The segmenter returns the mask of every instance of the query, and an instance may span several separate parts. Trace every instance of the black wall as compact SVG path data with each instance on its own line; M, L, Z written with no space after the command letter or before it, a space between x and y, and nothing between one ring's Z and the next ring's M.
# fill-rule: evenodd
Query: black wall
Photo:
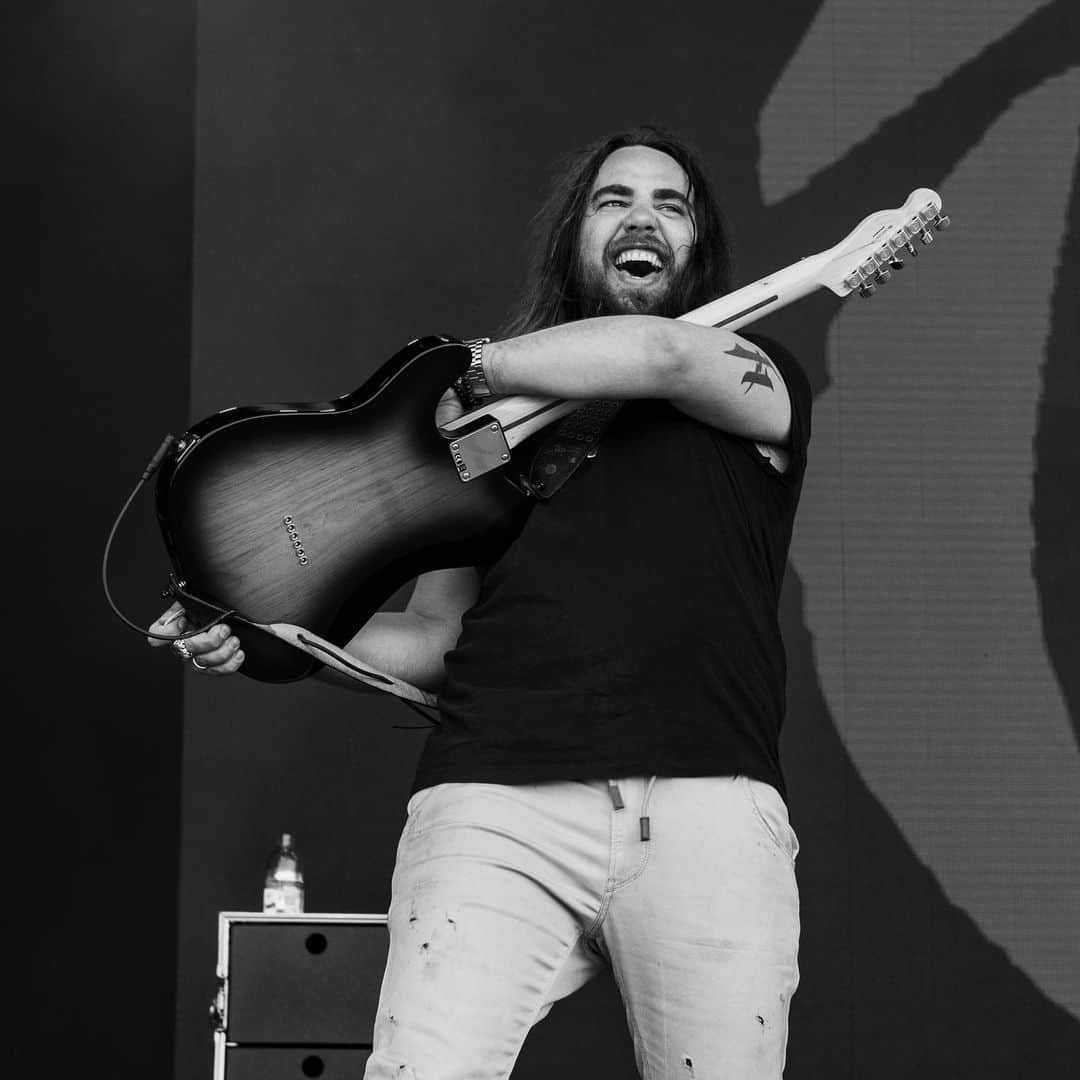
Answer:
M17 1002L15 1036L5 1052L9 1075L122 1077L170 1075L174 1037L181 743L180 665L147 663L146 646L107 611L98 577L103 545L113 519L166 431L186 423L189 375L194 77L194 4L188 0L71 2L24 5L19 15L4 15L6 96L17 136L5 152L5 274L6 469L10 515L5 662L9 700L7 772L15 778L12 813L8 815L11 933L22 963L8 971L8 999ZM121 604L142 623L159 610L155 595L167 569L153 534L150 502L139 502L118 544L110 580Z

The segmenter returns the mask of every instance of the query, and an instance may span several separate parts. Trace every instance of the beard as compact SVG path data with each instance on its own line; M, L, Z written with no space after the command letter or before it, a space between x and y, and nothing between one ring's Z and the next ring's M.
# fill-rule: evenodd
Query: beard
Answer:
M609 282L602 267L588 266L579 259L574 272L574 288L571 293L576 295L581 318L611 315L638 314L674 318L681 316L691 309L692 279L689 261L674 271L663 288L636 288L632 282Z

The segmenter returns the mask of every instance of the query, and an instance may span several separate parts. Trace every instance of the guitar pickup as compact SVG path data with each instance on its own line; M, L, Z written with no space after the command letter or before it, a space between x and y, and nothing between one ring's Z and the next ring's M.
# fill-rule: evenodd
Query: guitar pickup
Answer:
M500 424L489 416L481 418L479 425L463 435L456 435L449 441L449 449L460 479L465 483L505 465L510 461L510 448Z

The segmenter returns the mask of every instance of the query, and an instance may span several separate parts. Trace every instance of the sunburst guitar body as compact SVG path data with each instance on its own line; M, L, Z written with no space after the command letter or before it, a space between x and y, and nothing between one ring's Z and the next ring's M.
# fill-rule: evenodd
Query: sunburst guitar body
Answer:
M470 361L469 347L450 338L431 336L411 342L357 391L330 403L241 407L214 414L186 432L159 474L156 490L157 513L185 606L194 619L232 610L229 621L245 652L244 673L263 681L290 681L308 675L319 661L259 628L259 624L291 623L341 646L398 589L420 573L442 567L473 565L500 552L520 527L529 499L499 471L463 484L433 419L439 397Z

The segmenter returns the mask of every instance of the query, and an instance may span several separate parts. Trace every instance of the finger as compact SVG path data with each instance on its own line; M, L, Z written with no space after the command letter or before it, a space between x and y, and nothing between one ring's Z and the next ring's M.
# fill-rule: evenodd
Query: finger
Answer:
M447 424L463 415L466 410L452 388L444 392L435 408L435 422L437 427Z
M230 674L238 670L243 663L244 653L237 645L233 645L236 639L231 639L227 646L203 656L195 656L194 660L200 665L196 670L218 675Z
M189 649L196 654L208 653L222 644L232 634L228 625L220 624L207 631L192 636L186 639Z
M175 601L163 614L159 622L163 625L167 625L178 618L180 615L184 614L184 609L181 602Z
M157 635L163 634L174 637L183 632L187 627L186 613L180 603L174 603L148 628L151 633ZM169 643L157 637L148 637L147 642L152 647L157 647Z
M184 639L187 653L193 656L202 656L217 648L230 634L229 627L220 625L206 632L193 635ZM188 628L188 619L183 616L165 631L176 638ZM151 640L151 644L156 645L169 644L169 641Z
M217 675L226 675L236 673L242 665L244 658L244 652L238 648L227 661L217 666L208 668L208 672Z
M216 668L230 661L239 647L239 640L234 636L228 635L222 640L214 634L214 640L207 645L201 644L200 639L209 635L201 635L188 640L188 647L194 657L202 666Z

